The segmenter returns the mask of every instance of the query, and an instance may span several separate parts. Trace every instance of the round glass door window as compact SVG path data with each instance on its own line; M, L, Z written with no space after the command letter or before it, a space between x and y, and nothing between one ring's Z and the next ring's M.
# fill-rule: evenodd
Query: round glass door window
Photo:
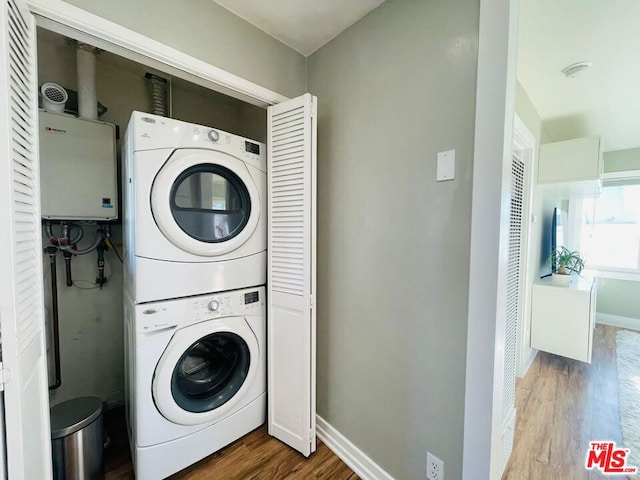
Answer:
M238 391L246 379L250 364L250 355L248 346L240 336L229 332L219 332L204 337L191 345L180 358L173 371L171 382L171 391L176 404L186 411L197 413L208 412L221 406L231 399Z
M202 242L215 243L227 241L239 234L247 224L251 211L251 203L249 193L246 187L239 177L230 170L219 165L207 164L201 164L190 167L180 174L174 183L170 195L170 206L172 214L177 224L187 235Z

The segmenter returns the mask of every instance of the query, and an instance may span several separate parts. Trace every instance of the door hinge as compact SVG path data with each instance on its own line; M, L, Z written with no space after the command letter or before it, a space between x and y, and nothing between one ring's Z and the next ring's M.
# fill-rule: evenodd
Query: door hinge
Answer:
M313 309L315 304L315 299L313 295L310 295L308 298L308 307L309 309Z

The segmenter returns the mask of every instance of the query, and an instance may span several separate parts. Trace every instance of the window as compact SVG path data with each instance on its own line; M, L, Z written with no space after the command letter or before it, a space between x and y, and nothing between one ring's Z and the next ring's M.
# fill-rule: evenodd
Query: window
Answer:
M640 273L640 178L626 179L609 179L605 178L601 195L594 199L583 199L582 204L580 242L580 250L586 260L588 267L603 270L617 270Z

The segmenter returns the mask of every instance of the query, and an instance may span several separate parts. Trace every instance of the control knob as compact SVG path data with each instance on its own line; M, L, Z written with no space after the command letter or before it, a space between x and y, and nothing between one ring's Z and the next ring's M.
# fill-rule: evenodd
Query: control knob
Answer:
M217 142L219 139L219 133L215 130L210 130L208 133L208 138L213 142Z
M215 300L211 300L208 305L209 310L214 311L214 312L218 310L219 306L219 302L218 301L214 299Z

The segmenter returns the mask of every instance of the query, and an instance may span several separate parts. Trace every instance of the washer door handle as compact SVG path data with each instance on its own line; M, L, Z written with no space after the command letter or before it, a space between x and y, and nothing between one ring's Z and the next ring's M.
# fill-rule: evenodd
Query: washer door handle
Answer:
M142 327L142 333L154 333L161 332L169 330L177 329L177 324L163 323L152 324L146 325Z

